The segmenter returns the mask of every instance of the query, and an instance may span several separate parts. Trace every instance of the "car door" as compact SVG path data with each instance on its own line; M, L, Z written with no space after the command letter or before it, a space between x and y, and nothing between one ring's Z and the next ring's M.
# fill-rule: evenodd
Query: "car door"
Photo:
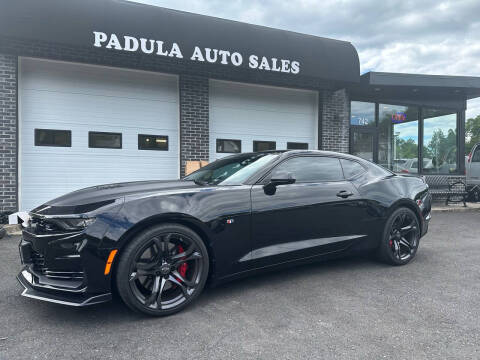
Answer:
M339 159L335 157L303 155L290 158L277 165L262 183L252 186L252 248L251 259L256 266L266 266L276 263L314 256L346 248L351 242L362 237L359 224L363 212L358 203L360 197L356 188L349 181L345 180ZM278 185L274 194L265 191L264 187L275 174L288 172L297 180L294 184Z

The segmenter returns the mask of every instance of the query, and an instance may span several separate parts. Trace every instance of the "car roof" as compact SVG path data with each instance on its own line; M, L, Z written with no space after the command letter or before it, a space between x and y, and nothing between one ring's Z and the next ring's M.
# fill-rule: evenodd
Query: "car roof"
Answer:
M333 156L364 160L360 158L350 154L330 151L318 150L267 150L265 151L242 153L243 154L276 154L276 153L284 155L301 154L309 154L316 155Z
M268 151L251 152L245 153L235 154L225 157L226 158L238 156L247 156L257 154L280 154L278 161L281 161L286 158L296 155L312 155L327 156L341 158L359 162L365 166L369 168L373 167L379 167L379 165L365 159L350 154L330 151L318 150L266 150ZM389 172L387 169L383 169Z
M350 154L330 151L318 150L287 150L282 152L286 156L295 155L299 154L300 155L315 155L328 156L339 157L354 160L365 162L366 160L356 156Z

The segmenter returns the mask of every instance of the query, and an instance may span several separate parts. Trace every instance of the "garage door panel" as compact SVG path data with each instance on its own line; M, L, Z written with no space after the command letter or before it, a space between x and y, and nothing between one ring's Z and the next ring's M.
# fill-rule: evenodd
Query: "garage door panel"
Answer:
M32 122L38 124L36 119L40 118L45 121L70 124L73 113L79 124L91 124L102 125L111 127L114 119L116 126L149 127L156 123L155 128L169 128L176 131L178 127L177 121L162 121L162 119L178 119L178 103L156 101L140 100L107 98L100 98L93 96L66 94L54 95L33 90L30 90L24 93L22 104L24 110L22 114L28 124L28 119L32 119ZM102 112L97 109L104 109Z
M286 149L288 142L308 143L308 149L315 149L318 117L317 93L313 92L281 88L266 87L220 81L210 81L210 160L212 161L231 154L216 153L216 139L230 139L241 140L241 146L242 152L253 151L253 141L276 141L276 149Z
M22 59L21 67L22 75L21 90L33 89L48 92L53 92L102 96L119 97L137 99L149 99L176 102L177 81L175 77L138 71L126 71L122 69L109 68L85 65L74 66L70 63L56 62L54 67L51 62L27 59ZM162 77L161 82L158 77Z
M308 145L308 149L316 149L315 144L311 137L301 137L295 136L294 140L292 140L292 136L278 137L280 136L275 137L270 135L254 135L250 134L241 136L241 146L242 152L253 152L253 141L259 140L264 141L275 141L277 149L287 149L287 143L294 141L294 142L307 143ZM211 156L211 161L227 156L232 154L216 153L216 146L215 142L211 142L210 147L210 154L215 154ZM216 138L225 139L239 139L239 133L219 133Z
M223 132L227 127L230 133L249 134L254 133L264 135L271 134L273 130L275 134L287 136L292 134L311 137L315 129L315 124L312 119L308 124L303 124L305 116L301 114L295 113L284 114L280 113L252 111L248 111L244 109L232 109L216 108L214 116L220 119L229 119L225 121L213 122L211 126L213 132ZM313 119L313 115L307 117ZM299 123L304 126L298 126Z
M290 89L256 86L235 83L219 82L212 82L211 93L211 105L216 108L221 107L227 108L278 112L316 114L316 94L312 92L301 91L297 91Z
M20 129L21 133L20 174L20 209L29 210L55 197L80 188L107 183L129 181L178 178L179 167L178 94L176 77L167 75L36 60L22 58L20 82ZM71 130L72 147L34 146L34 128ZM89 131L122 133L122 149L88 148ZM168 151L138 150L138 134L169 136Z

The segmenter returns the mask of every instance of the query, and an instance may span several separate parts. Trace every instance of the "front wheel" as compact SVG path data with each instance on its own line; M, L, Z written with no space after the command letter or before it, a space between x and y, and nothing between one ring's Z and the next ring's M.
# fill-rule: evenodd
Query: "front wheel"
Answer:
M378 251L380 259L385 262L394 265L403 265L412 260L415 256L419 245L420 235L420 227L418 219L414 212L407 208L399 208L391 214L386 223L382 239Z
M134 310L148 315L159 316L169 315L181 310L194 300L201 292L207 279L209 267L209 260L207 250L201 238L193 231L185 226L174 224L164 224L149 228L133 239L122 253L116 274L116 281L119 294L127 306Z

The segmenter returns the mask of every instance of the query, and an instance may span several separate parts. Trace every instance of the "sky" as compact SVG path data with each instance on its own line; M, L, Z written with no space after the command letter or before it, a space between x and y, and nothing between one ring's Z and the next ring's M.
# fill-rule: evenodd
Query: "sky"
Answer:
M143 3L277 28L330 38L349 41L355 46L359 54L362 72L377 71L453 75L480 76L480 0L453 0L447 1L415 0L189 0L134 0ZM480 100L470 100L467 106L467 118L480 115Z

